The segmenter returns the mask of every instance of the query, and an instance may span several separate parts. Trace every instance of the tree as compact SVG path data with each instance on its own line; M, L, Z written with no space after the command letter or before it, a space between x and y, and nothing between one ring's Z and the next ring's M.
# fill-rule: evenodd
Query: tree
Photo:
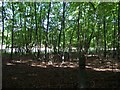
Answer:
M11 40L12 44L11 49L11 61L13 58L13 47L14 43L13 45L14 35L14 4L13 6L14 3L12 1L12 12L13 16L12 21L12 35Z
M39 42L38 40L40 46L38 50L38 58L39 56L41 51L41 47L42 37L42 28L41 30L42 26L41 27L42 19L42 5L43 4L39 3L40 10L39 13L40 11L39 19L38 23L39 21L38 26L39 29L37 30L39 31L38 38Z
M118 3L118 46L117 46L118 58L119 60L120 51L120 47L119 49L120 45L120 0Z
M45 37L46 35L45 46L45 59L48 60L47 52L48 42L48 37L49 25L49 18L51 7L51 3L50 1L48 9L47 22L47 27Z
M104 57L106 57L106 23L105 20L106 22L106 17L104 15L103 17L103 23L104 35Z
M5 18L4 13L4 2L2 2L2 44L3 46L4 36L4 16Z
M65 47L65 7L66 3L64 1L63 3L63 12L62 21L61 26L62 24L61 29L62 32L63 30L63 58L64 56L65 57L64 53L65 55L64 51ZM64 58L63 59L64 62Z
M80 12L81 8L80 10L81 5L79 3L79 9L77 23L78 21L78 36L77 34L78 38L77 36L78 46L78 50L79 64L79 79L80 77L79 86L81 88L85 88L86 86L86 77L85 64L85 57L83 52L81 52L82 48L82 47L81 43L82 45L80 38L80 25L79 21L81 16L81 10Z

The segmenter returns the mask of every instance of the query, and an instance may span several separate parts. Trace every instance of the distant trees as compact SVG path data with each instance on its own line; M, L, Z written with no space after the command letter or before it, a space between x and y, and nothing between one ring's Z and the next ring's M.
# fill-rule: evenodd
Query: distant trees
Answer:
M33 49L36 48L35 51L37 54L37 58L39 58L40 53L45 53L45 57L47 60L48 48L54 49L50 53L58 53L61 55L66 56L66 52L68 52L68 59L72 60L71 59L71 53L73 52L72 48L75 48L77 52L78 51L86 53L91 51L92 48L98 52L102 50L104 52L100 53L105 55L104 56L105 58L108 53L108 49L114 50L114 55L116 58L115 53L117 53L118 58L119 56L119 40L119 36L120 29L119 31L120 24L119 26L120 20L119 22L120 12L120 4L118 3L106 3L102 2L98 3L94 3L80 2L80 6L79 7L79 3L73 2L48 2L50 3L44 2L14 2L16 3L8 2L3 2L2 5L2 34L2 44L6 44L8 48L11 47L11 58L15 48L18 53L17 48L19 48L19 53L22 52L22 54L27 53L33 53ZM45 52L42 52L41 47L45 47Z

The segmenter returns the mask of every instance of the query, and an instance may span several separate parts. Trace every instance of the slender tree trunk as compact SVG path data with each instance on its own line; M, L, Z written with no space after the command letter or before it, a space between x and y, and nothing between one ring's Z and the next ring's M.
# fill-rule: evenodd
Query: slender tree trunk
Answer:
M2 2L2 43L1 48L3 52L3 48L4 36L4 2Z
M35 44L35 49L36 47L38 44L37 45L38 41L38 33L37 35L38 31L38 28L37 19L36 6L36 2L34 2L35 12L35 22L36 28L35 27L36 31ZM36 49L35 52L36 54Z
M45 59L48 60L47 52L48 42L48 36L49 24L49 18L51 7L51 1L49 4L47 19L47 27L46 34L45 47Z
M24 36L25 35L21 34L22 44L22 46L20 46L20 52L22 52L22 56L24 54L23 50L24 46L23 47L24 40ZM20 13L20 22L21 32L23 32L22 27L23 29L22 17L23 17L23 13L21 12ZM19 8L20 10L21 11L22 7L21 9L22 3L21 1Z
M20 26L22 32L22 16L20 11ZM20 44L19 48L19 52L21 55L21 48L22 46ZM23 36L23 34L21 35L20 33L20 38L22 38ZM20 8L20 7L19 6L19 8ZM23 42L22 41L22 43L23 43ZM21 36L22 36L22 37L21 37Z
M53 44L54 54L57 54L57 47L56 49L58 42L58 36L57 27L54 32L53 41L54 46ZM57 26L58 28L58 24L57 22Z
M106 18L107 17L103 16L103 24L104 36L104 56L106 59Z
M118 3L118 46L117 47L118 59L120 58L120 0Z
M65 52L64 54L65 46L65 29L64 31L65 27L65 7L66 3L64 1L63 4L63 15L62 20L62 24L61 28L62 26L63 36L63 57L66 57L65 56ZM64 58L63 59L64 62Z
M26 54L29 52L28 47L27 35L26 26L26 17L25 13L27 12L24 12L24 32L25 34L24 41L26 49Z
M13 44L14 32L14 4L13 6L14 3L12 1L12 11L13 15L12 22L12 36L11 43L12 41L11 52L11 61L13 58Z
M33 16L31 14L30 19L31 17L30 25L31 23L30 31L29 40L31 41L28 41L32 44L30 45L33 45L32 41L33 39L32 40L33 32L33 24L32 26L33 22ZM30 4L30 15L32 12L32 6L33 6L31 2ZM36 17L35 16L35 18L36 18Z
M41 43L42 37L42 32L41 27L42 19L41 21L42 15L42 8L41 3L39 7L40 7L40 13L39 22L38 27L39 25L39 36L38 34L39 38L38 36L39 40L39 44L40 46L38 50L38 58L41 52L41 45L42 41Z
M72 61L71 60L71 56L72 46L72 40L74 32L74 30L73 28L70 39L69 43L70 41L69 46L69 53L68 60Z
M7 42L6 43L6 48L7 46L6 50L7 49L6 51L5 49L5 54L7 50L8 50L9 50L9 46ZM5 38L6 40L7 41L8 39L8 33L9 33L7 29L7 37Z
M77 51L80 52L81 47L80 49L81 45L80 47L80 22L79 24L80 16L80 7L79 5L79 9L78 18L78 22L77 20L78 25L77 38L78 44Z
M98 31L96 40L97 44L97 52L99 55L100 45L100 21L96 22L98 23L97 26L97 31Z
M57 41L56 36L58 36L56 34L57 32L53 35L56 35L55 37L53 36L53 44L54 54L58 53L57 52L56 47L57 46L56 43Z
M60 52L60 48L61 36L63 30L63 55L64 55L65 42L65 31L64 33L65 24L64 19L65 21L65 2L63 2L63 13L61 25L61 28L58 39L58 53L60 53L59 50ZM63 57L64 57L65 56L63 56Z
M113 57L112 55L113 59L115 56L115 52L116 40L116 24L115 15L113 15L114 20L114 24L113 28L114 26L113 35Z
M31 26L32 27L28 28L29 35L28 33L29 37L28 39L30 40L28 40L30 44L30 48L32 45L32 29L33 29L32 25L33 19L32 15L30 15L30 18L31 18L30 21ZM30 8L30 14L32 13L32 7L31 2L29 2ZM28 52L31 53L31 50Z
M90 33L90 37L87 42L85 46L85 53L87 53L90 46L91 41L93 37L94 31L94 30L93 28L91 35Z
M61 29L59 34L58 41L58 53L60 53L60 48L61 36L62 31Z

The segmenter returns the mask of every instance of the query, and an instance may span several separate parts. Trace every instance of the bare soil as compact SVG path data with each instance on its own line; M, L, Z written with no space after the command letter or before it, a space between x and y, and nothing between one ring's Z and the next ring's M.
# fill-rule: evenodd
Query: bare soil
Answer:
M56 67L50 66L46 68L40 67L33 67L28 64L24 63L15 63L15 65L6 65L6 63L10 61L5 58L1 59L3 60L2 74L2 87L5 88L78 88L79 78L79 67L73 68L65 67L67 68L60 67ZM119 72L103 71L95 71L91 69L86 69L87 75L87 84L88 88L120 88L120 74Z

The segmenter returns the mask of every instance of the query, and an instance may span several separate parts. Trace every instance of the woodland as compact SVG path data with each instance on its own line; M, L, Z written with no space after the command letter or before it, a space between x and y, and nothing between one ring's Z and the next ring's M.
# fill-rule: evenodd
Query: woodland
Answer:
M120 88L120 2L64 2L66 1L60 2L54 2L1 2L0 7L1 12L0 17L0 24L1 28L0 35L0 39L1 49L0 47L2 58L2 88L47 88Z

